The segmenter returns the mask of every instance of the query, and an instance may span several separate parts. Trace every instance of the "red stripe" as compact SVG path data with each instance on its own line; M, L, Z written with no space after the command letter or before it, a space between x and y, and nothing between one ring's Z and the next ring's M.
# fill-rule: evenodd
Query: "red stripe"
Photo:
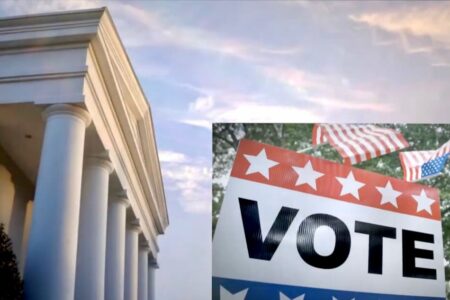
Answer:
M361 138L360 138L354 134L351 128L350 128L346 125L337 125L342 130L343 134L347 137L349 141L351 141L357 146L361 149L357 151L360 158L359 162L360 162L371 159L371 153L361 141Z
M334 125L330 125L337 139L338 137L339 141L347 146L353 155L356 161L355 163L358 163L364 160L362 158L361 156L354 146L348 139L348 138L343 130L339 131L340 128L338 124L332 124ZM337 127L337 129L333 128L336 127Z
M417 159L419 158L419 154L415 152L404 152L406 153L401 153L401 156L405 158L404 163L405 169L404 167L404 172L406 172L406 167L410 174L410 175L407 180L410 181L415 181L420 179L419 176L419 168L416 166L421 162Z
M405 161L406 157L405 157L404 153L400 153L399 156L400 161L402 168L404 176L404 180L410 181L410 177L407 176L407 171L406 173L407 168L408 168L406 163Z
M369 143L375 151L376 155L376 157L381 156L381 151L379 147L369 138L367 132L366 134L362 128L357 129L352 129L356 132L360 135L361 135L361 139L363 139Z
M322 127L322 133L327 139L330 145L331 145L337 150L340 155L344 160L344 163L347 164L351 165L351 162L344 150L335 142L326 128Z
M394 148L394 150L392 150L388 148L386 148L387 153L391 153L395 151L402 149L400 148L399 148L396 141L392 138L390 134L386 133L381 130L382 131L377 131L379 132L385 136L391 143ZM387 130L391 131L388 129L387 129Z
M356 134L352 128L348 127L346 127L347 129L347 134L351 140L352 139L356 144L358 144L364 153L366 157L366 160L373 158L373 157L370 150L369 150L363 142L364 141L365 143L365 138L364 140ZM376 157L376 152L375 155L374 157ZM353 135L354 137L351 136Z
M401 133L400 133L396 131L395 130L396 134L397 137L403 145L403 148L406 148L410 146L408 142Z
M318 136L318 132L320 125L318 124L314 124L313 128L312 137L312 144L313 146L317 146L319 143L317 142L319 137Z
M381 128L376 127L372 125L367 125L366 127L362 126L362 130L368 135L370 135L374 137L381 146L381 149L379 145L375 144L376 149L378 149L381 157L382 153L387 154L394 152L394 151L399 149L396 145L395 141L392 138L386 131L392 132L392 130ZM391 148L387 143L385 139L387 139L390 143L394 149L392 151Z

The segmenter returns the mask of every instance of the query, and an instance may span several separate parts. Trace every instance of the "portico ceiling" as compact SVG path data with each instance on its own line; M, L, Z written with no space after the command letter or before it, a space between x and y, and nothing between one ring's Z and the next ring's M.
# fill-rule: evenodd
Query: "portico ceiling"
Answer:
M0 105L0 146L6 151L8 155L34 185L37 175L44 128L44 123L41 116L41 108L33 104L10 104L6 105Z
M39 106L29 103L21 103L19 104L12 104L0 105L0 145L6 152L11 159L30 181L35 184L38 172L42 143L44 135L45 123L41 115L43 110L46 106ZM93 125L86 130L85 153L97 153L103 151L101 143ZM117 179L113 179L111 189L114 190L118 184Z

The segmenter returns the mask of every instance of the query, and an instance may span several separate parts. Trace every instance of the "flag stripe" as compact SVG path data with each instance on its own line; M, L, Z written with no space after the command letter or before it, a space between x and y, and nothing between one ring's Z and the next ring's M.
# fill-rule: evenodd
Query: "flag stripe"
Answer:
M337 150L342 154L340 155L344 154L344 161L349 160L351 164L352 164L356 163L355 154L355 153L351 151L347 143L341 141L336 135L330 126L331 125L325 125L323 129L325 129L328 135L327 136L331 138L329 140L331 145L335 147L336 149L340 149L341 151Z
M314 124L313 129L313 146L316 146L327 142L325 134L324 134L321 126L319 125L321 124Z
M373 128L374 132L379 132L379 133L384 135L391 139L395 145L393 146L397 149L396 150L400 149L404 147L404 142L401 141L405 139L400 139L398 134L391 130L382 128L378 128L372 125L370 126Z
M347 141L347 143L352 152L355 156L355 159L362 161L366 160L367 159L365 153L359 145L351 138L349 134L340 128L339 125L335 124L331 125L334 130L343 142Z
M364 128L358 127L358 132L360 132L360 136L365 138L366 140L370 141L371 145L372 145L376 152L376 156L374 157L380 156L385 154L385 150L383 142L378 140L377 138L369 133L365 132Z
M383 135L383 134L371 129L368 129L366 130L370 132L367 134L375 136L378 141L383 144L383 145L384 146L379 148L381 149L383 154L384 154L396 151L396 147L393 145L392 141L389 136Z
M370 158L373 158L378 156L381 155L380 151L377 151L377 148L370 138L366 137L359 129L352 125L350 126L351 132L355 133L354 134L356 139L358 139L360 143L364 145L364 146L370 154Z
M361 162L383 155L390 153L409 146L401 134L391 129L385 128L380 128L373 125L339 124L315 124L313 128L313 146L321 143L328 142L336 149L343 158L345 164L353 164Z

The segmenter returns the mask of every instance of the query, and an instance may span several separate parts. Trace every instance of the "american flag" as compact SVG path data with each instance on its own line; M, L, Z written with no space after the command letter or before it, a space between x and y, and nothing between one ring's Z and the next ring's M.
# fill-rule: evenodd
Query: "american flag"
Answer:
M343 158L345 164L355 164L383 155L394 152L409 146L408 142L404 138L401 133L391 129L378 127L373 125L339 124L315 124L313 128L313 146L325 143L330 143L339 153Z
M450 140L436 150L428 151L417 151L401 152L399 155L404 174L404 179L407 181L416 181L424 179L435 176L440 174L444 168L448 158L450 154Z

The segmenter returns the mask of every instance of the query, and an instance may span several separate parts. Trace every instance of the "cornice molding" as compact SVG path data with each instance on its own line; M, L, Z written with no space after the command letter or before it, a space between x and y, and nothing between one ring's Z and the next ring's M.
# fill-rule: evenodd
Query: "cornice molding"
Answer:
M143 184L144 190L148 190L145 194L149 203L151 198L156 201L158 207L153 209L150 205L151 210L157 209L153 214L158 216L162 223L156 222L161 234L168 224L167 208L165 202L164 190L162 186L162 178L160 169L156 171L147 166L142 156L138 152L143 151L147 153L146 155L152 157L152 161L158 160L158 156L157 152L152 123L146 124L146 141L142 139L140 144L137 144L129 138L133 135L132 122L126 112L126 105L140 108L139 113L141 117L138 121L143 119L143 116L149 115L150 109L149 105L135 75L131 65L107 10L99 26L99 33L93 40L90 48L93 52L96 59L100 58L104 61L99 61L98 65L105 80L106 88L110 94L111 98L117 100L112 102L118 115L118 122L122 124L123 135L129 147L130 154L133 158L133 162L141 181L147 184ZM161 183L159 186L151 182L149 174L160 178L155 182ZM132 95L129 97L124 97L124 88ZM121 66L119 72L115 64ZM148 148L147 143L154 146ZM152 130L148 130L150 126Z
M0 75L0 83L7 83L20 82L28 81L47 80L52 79L75 78L83 78L86 76L87 72L87 67L85 70L65 72L44 73L15 76L7 76L1 77Z
M135 164L129 162L132 158L129 149L129 145L125 143L125 135L122 127L118 127L120 122L112 105L111 90L106 94L106 97L99 97L98 92L95 88L91 78L94 74L89 72L86 77L87 84L92 93L94 103L99 113L95 115L100 119L108 134L111 144L111 149L115 153L121 168L126 176L126 180L128 184L130 199L132 198L141 201L136 201L142 214L147 210L142 209L139 203L145 202L149 202L145 196L144 188L137 178L137 173L133 166ZM147 228L146 232L150 234L149 238L151 243L152 251L158 251L158 247L156 241L157 234L162 234L168 223L164 218L154 212L154 210L150 210L151 215L146 215L142 218L144 228ZM105 82L105 78L99 77L104 90L108 90ZM94 69L99 69L98 63L94 61L95 68L90 69L93 73ZM158 228L157 232L152 228Z
M0 28L5 27L13 27L11 28L19 27L34 26L38 25L45 26L41 24L61 23L74 22L78 23L83 22L90 21L98 19L102 16L106 9L106 6L97 8L78 10L60 11L62 12L41 13L30 15L22 15L0 18Z
M6 48L33 47L43 45L83 42L91 40L97 33L97 29L101 18L105 12L107 8L100 8L96 9L42 14L18 16L0 19L0 47L4 49Z

